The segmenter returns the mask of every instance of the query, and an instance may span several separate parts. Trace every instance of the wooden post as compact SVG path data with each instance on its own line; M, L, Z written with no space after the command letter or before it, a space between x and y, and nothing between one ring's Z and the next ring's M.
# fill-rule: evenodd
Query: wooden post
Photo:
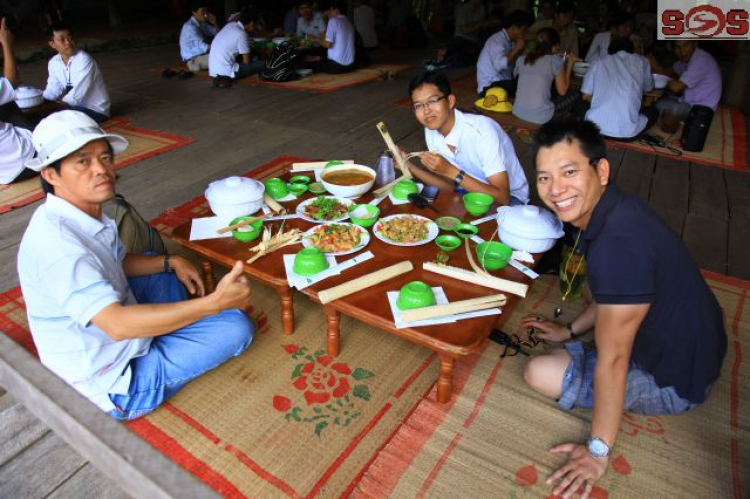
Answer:
M107 0L107 7L110 25L110 27L114 28L118 28L122 25L122 21L117 8L115 0Z
M287 286L284 286L278 289L281 300L281 309L282 327L284 335L291 335L294 331L294 317L293 294L293 289Z
M437 385L437 401L441 403L446 403L450 400L452 392L452 377L455 361L453 357L447 354L439 354L440 364L440 370Z
M338 356L340 349L340 313L331 307L325 306L324 310L326 314L328 327L327 330L327 355L330 357L334 357Z

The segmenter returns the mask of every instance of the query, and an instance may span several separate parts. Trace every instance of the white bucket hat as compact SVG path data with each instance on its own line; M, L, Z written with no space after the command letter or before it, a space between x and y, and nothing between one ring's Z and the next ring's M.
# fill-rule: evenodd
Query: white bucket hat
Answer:
M25 162L25 167L36 171L40 171L56 161L64 158L94 140L105 139L109 142L115 154L122 152L128 147L128 141L122 136L107 133L92 119L82 112L69 110L65 110L52 114L40 122L35 129L32 136L32 141L38 156Z

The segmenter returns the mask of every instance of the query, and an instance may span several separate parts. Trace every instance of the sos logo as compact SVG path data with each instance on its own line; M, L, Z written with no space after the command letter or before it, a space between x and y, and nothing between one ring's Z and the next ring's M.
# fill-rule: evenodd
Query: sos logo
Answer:
M733 9L726 11L712 5L698 5L685 12L678 9L668 9L661 12L661 35L665 38L720 38L724 39L733 38L747 38L750 31L750 15L746 9Z

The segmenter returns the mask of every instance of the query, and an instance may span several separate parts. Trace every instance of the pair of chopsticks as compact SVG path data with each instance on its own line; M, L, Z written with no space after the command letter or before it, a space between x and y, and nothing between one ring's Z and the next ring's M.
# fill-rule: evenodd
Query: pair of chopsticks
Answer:
M503 294L496 294L483 297L455 302L445 305L439 305L411 310L403 311L401 315L404 322L410 322L431 319L460 314L504 306L506 302L506 296Z
M260 216L245 220L233 225L228 226L217 230L217 234L223 234L237 229L251 224L266 217L270 215L270 214L265 213Z

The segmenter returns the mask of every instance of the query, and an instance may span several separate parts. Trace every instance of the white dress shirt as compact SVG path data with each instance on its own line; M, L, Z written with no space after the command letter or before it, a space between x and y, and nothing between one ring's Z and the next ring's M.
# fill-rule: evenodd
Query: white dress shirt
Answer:
M92 323L92 319L106 307L114 303L133 306L137 303L130 288L122 266L126 251L118 236L115 223L104 214L101 221L94 219L63 199L50 194L43 205L34 212L21 242L17 261L19 277L27 311L31 333L43 364L103 410L109 411L115 408L107 394L128 394L131 377L130 360L147 353L151 342L150 338L115 341Z
M312 19L309 23L302 17L298 17L296 32L298 36L309 35L319 37L324 35L326 31L326 23L321 13L315 12Z
M510 139L497 122L483 115L470 114L455 110L455 123L448 135L444 136L437 130L425 129L425 139L428 151L436 151L448 161L480 182L488 184L488 177L507 171L510 195L525 203L529 201L529 189L527 181ZM455 148L454 152L449 146Z
M15 94L14 89L12 85L8 79L4 77L0 77L0 106L15 100Z
M241 22L237 21L225 25L218 33L212 42L209 54L209 74L211 77L222 76L234 77L239 68L239 64L236 59L238 55L242 55L250 53L250 47L249 38Z
M57 101L61 99L65 103L71 106L80 106L104 115L109 116L110 112L110 99L106 85L97 64L89 54L79 49L68 61L67 66L63 61L61 55L56 55L49 61L48 66L49 75L46 89L43 94L44 98L51 101Z
M194 16L183 24L179 40L181 56L183 61L187 61L195 57L208 53L211 45L205 40L216 35L217 29L213 26L207 23L198 21Z
M328 49L327 53L328 59L333 61L343 66L349 66L355 61L355 43L354 28L344 15L340 15L329 20L326 30L325 40L332 44Z
M644 93L653 89L654 83L648 60L641 56L620 51L615 54L606 56L592 64L584 78L581 89L582 93L592 95L591 107L586 115L587 119L597 124L604 135L616 138L631 138L640 133L647 125L647 118L639 113Z
M24 169L24 162L34 157L35 151L32 140L32 132L22 128L16 127L9 123L0 122L0 185L10 184Z
M506 30L503 29L488 38L479 56L477 64L477 93L479 94L487 87L494 82L508 80L512 80L512 65L508 65L507 54L511 52L512 46L512 41Z

